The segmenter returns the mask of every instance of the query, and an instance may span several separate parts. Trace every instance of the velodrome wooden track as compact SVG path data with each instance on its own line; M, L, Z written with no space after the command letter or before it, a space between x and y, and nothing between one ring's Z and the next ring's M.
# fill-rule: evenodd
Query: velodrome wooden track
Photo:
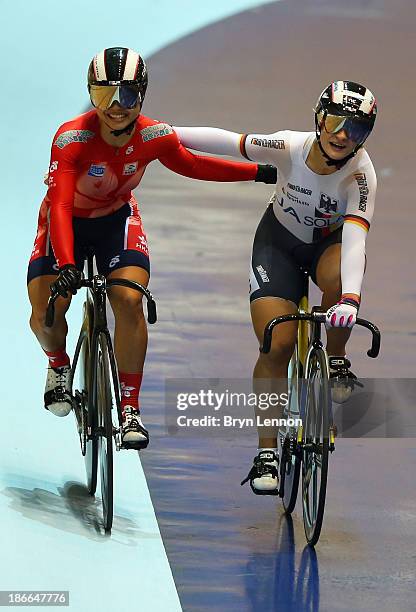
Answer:
M203 438L163 436L164 415L160 371L167 377L249 377L258 350L250 326L247 299L247 269L252 237L271 189L257 185L212 185L186 181L156 166L148 171L141 197L141 207L152 250L152 286L160 301L161 325L151 333L147 388L151 425L162 435L142 458L165 544L185 610L323 610L328 611L412 609L414 598L414 550L416 516L414 510L414 439L342 439L331 459L328 501L323 533L315 554L305 548L299 504L292 525L282 518L280 505L273 499L257 498L238 484L249 468L256 442L236 434L226 439L207 434ZM415 333L413 241L414 221L414 127L412 119L415 88L413 63L416 8L411 1L296 1L276 3L232 17L193 34L163 49L149 60L150 82L146 113L177 125L214 125L243 132L287 129L313 130L312 105L323 87L336 77L365 82L378 96L380 114L367 147L376 167L379 182L376 212L368 243L368 259L362 315L375 321L383 331L382 354L374 362L365 356L368 336L355 331L349 350L356 372L363 377L394 379L414 376ZM386 380L391 392L378 417L408 391L405 381ZM362 425L368 436L376 425L364 409Z

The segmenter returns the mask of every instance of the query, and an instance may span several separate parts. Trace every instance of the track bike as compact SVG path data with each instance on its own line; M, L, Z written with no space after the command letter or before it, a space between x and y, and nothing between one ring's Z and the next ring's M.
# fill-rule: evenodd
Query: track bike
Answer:
M96 491L98 476L98 465L100 466L102 507L104 530L110 533L113 520L113 493L114 487L113 464L113 449L131 448L139 450L147 446L148 440L138 443L123 443L121 434L122 414L120 401L121 397L117 366L107 322L106 306L107 302L107 288L115 286L123 286L139 292L145 296L147 301L147 319L150 324L156 323L157 318L155 301L147 288L133 281L120 278L107 279L102 275L93 273L93 256L90 252L86 259L87 276L81 281L80 286L88 289L83 308L83 320L72 364L68 391L71 395L73 411L75 415L81 450L85 463L88 491L93 497ZM54 319L54 304L59 295L53 292L49 298L46 316L46 326L52 327ZM79 374L77 388L74 388L75 373Z
M280 483L279 492L285 512L289 514L294 510L298 492L300 477L302 472L302 503L304 528L307 541L312 547L318 542L323 522L326 496L329 455L335 450L336 427L333 416L328 357L321 339L321 327L325 322L325 312L315 306L309 313L308 297L309 273L305 268L303 294L298 307L298 313L278 317L272 320L266 325L261 352L268 353L271 347L273 329L284 322L298 321L297 341L288 369L288 403L284 411L285 425L279 427L277 436L280 461ZM381 337L378 329L373 323L357 317L356 325L366 327L372 334L372 345L366 354L374 359L379 355ZM293 425L297 421L301 421L302 425Z

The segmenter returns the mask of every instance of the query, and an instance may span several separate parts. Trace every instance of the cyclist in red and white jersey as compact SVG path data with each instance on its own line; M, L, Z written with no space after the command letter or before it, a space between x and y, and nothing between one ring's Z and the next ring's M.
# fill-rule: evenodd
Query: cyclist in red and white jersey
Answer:
M88 88L94 109L63 124L53 139L47 184L48 190L40 208L37 233L28 269L28 289L32 310L30 325L49 359L49 365L45 393L45 407L56 415L66 416L72 408L67 388L71 362L66 351L67 324L65 317L71 295L76 293L82 276L82 266L87 249L93 249L98 271L109 278L114 275L147 285L150 271L148 247L137 203L131 191L139 185L148 164L156 159L175 172L195 179L223 181L261 180L269 183L266 169L252 163L227 162L223 160L193 155L183 147L171 126L141 115L141 110L148 82L146 65L139 54L127 48L108 48L97 54L90 63L88 74ZM109 289L109 298L115 317L115 348L122 394L123 441L148 443L148 433L141 420L139 408L139 394L147 343L147 331L140 298L133 290L121 286ZM54 324L50 329L45 326L45 313L51 286L59 293Z
M323 292L322 305L327 311L327 346L331 376L342 382L333 392L335 401L345 401L348 397L355 377L350 370L351 364L345 356L345 347L359 309L365 264L365 243L373 214L376 190L376 175L370 158L363 146L374 125L377 109L375 97L368 88L350 81L335 81L322 91L315 107L315 132L280 131L270 134L239 134L215 128L195 127L174 127L182 143L189 148L212 153L243 157L250 160L275 165L279 171L276 188L255 235L250 274L251 315L255 332L261 343L265 324L275 317L296 312L303 285L302 267L308 269L312 279ZM294 349L297 323L287 323L274 334L271 351L268 355L260 354L254 369L254 379L286 378L288 364ZM250 484L256 494L275 494L278 488L276 437L259 433L259 450L250 474Z

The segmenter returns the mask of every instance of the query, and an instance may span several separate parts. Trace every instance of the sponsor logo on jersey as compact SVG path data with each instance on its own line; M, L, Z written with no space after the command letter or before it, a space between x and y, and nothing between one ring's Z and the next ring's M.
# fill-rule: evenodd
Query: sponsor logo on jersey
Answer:
M290 214L299 224L303 224L308 227L321 228L328 228L335 223L339 223L343 217L340 213L334 214L328 214L322 213L317 209L315 207L315 217L308 215L304 216L302 220L300 216L292 206L284 207L284 201L283 196L280 200L276 198L277 203L278 203L284 212Z
M119 263L120 263L120 255L113 256L109 263L109 268L113 268L115 266Z
M87 141L95 136L94 132L87 130L71 130L61 133L54 143L58 148L62 149L71 143L75 142L79 142L86 143Z
M101 177L104 175L105 169L105 165L103 165L91 164L91 165L88 171L88 175L91 176L97 177Z
M267 148L281 149L285 149L285 141L283 140L271 139L262 139L254 137L250 139L251 144Z
M297 192L307 195L312 195L312 190L296 185L293 184L288 182L287 184L289 188Z
M51 173L57 170L58 166L58 161L52 161L49 169L49 173Z
M148 247L146 238L142 235L139 235L138 238L138 242L136 243L136 247L141 247L146 248Z
M366 211L367 202L367 198L369 191L366 177L365 173L358 173L354 175L359 189L360 196L359 205L359 209L362 213Z
M324 209L326 213L336 212L337 210L338 204L338 200L334 198L332 198L328 195L324 193L320 193L320 200L319 207L320 209Z
M257 271L258 271L263 282L264 283L266 283L270 282L269 278L265 269L260 265L256 267Z
M130 146L126 149L125 154L127 155L131 154L134 150L134 147L132 146Z
M172 127L166 124L156 124L158 125L149 126L141 130L140 133L142 136L143 142L145 142L161 137L169 135L173 133Z
M288 199L293 202L300 205L308 206L311 204L307 201L304 201L299 199L299 198L288 191L284 193Z
M125 164L123 168L123 175L131 175L135 174L136 171L138 166L138 162L136 160L136 162Z

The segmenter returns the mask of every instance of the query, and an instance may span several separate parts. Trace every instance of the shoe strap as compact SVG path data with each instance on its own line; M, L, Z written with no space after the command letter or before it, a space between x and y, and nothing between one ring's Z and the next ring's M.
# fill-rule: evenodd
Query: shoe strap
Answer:
M46 407L54 403L67 402L71 402L71 395L66 391L65 387L58 386L44 393L44 403Z
M127 424L123 424L122 428L123 436L128 433L133 432L139 432L149 440L149 434L147 430L141 425L137 419L133 414ZM139 411L135 411L137 415L141 415Z
M279 465L279 459L277 455L272 451L262 451L254 458L254 462L252 467L246 478L240 483L243 485L248 481L252 481L257 478L260 478L267 474L271 474L273 477L278 478L279 476L278 468L270 463L270 461L277 462Z
M341 370L345 369L347 370L351 367L351 363L347 358L343 357L342 357L333 356L329 357L329 365L331 369L337 370Z

